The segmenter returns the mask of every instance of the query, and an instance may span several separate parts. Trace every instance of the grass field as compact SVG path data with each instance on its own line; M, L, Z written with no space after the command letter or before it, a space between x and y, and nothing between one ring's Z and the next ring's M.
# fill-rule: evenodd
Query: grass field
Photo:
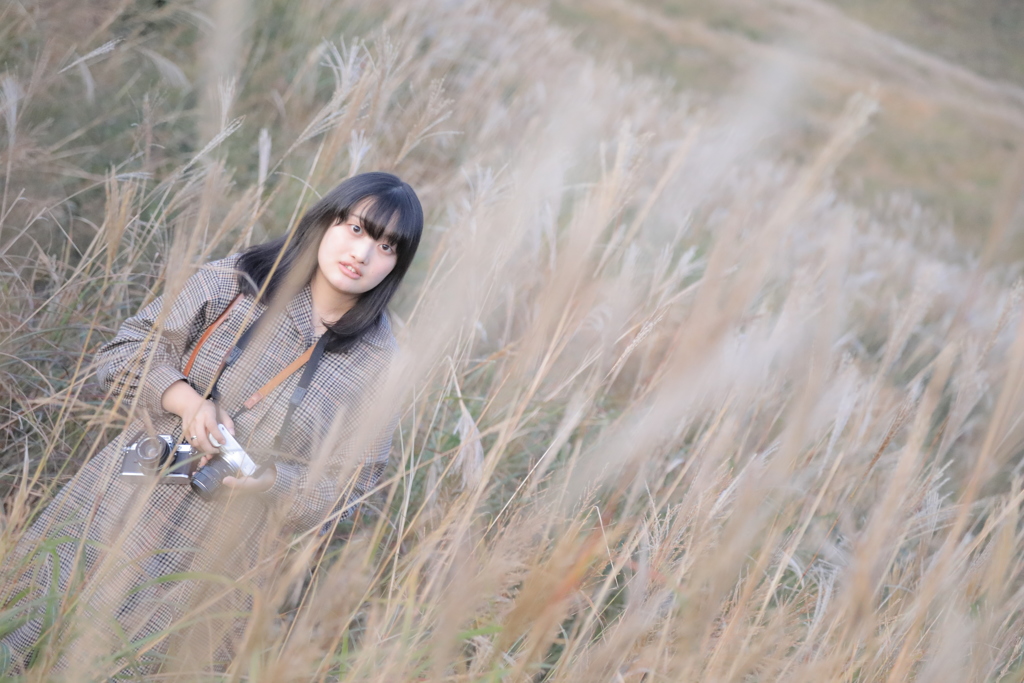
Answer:
M0 166L4 183L0 216L0 353L3 633L17 623L10 588L29 567L12 550L37 512L124 420L94 383L92 354L139 305L203 263L289 229L295 213L345 176L370 169L393 170L417 188L428 215L424 244L394 311L402 354L392 386L402 413L388 472L358 517L325 542L310 533L270 545L280 581L240 580L256 605L238 655L224 672L203 659L171 660L162 679L192 681L845 681L1024 682L1024 580L1022 568L1024 333L1018 272L1009 259L1024 168L1016 156L1014 92L946 70L947 91L929 87L945 63L870 61L891 45L874 34L819 33L821 43L863 57L855 70L815 48L776 50L772 30L804 21L803 12L691 15L669 3L560 1L545 7L511 2L246 0L136 2L48 0L0 5ZM82 600L104 577L85 575L72 590L51 596L47 650L20 680L108 681L128 661L75 642L99 617ZM210 616L197 607L159 639L128 647L157 650L178 631ZM984 188L959 199L934 172L951 158L948 177ZM606 57L624 46L636 51L633 71ZM976 216L970 250L957 214ZM922 205L918 181L936 192L936 203ZM924 120L911 137L900 125Z
M785 63L800 86L789 94L787 119L774 133L778 153L802 159L809 145L818 143L851 93L874 87L881 107L869 133L837 175L838 186L861 205L884 205L893 193L907 193L938 222L949 223L968 249L978 249L996 216L993 211L1002 190L998 180L1020 154L1024 126L1024 54L1019 3L994 0L978 3L852 0L777 0L772 2L679 0L558 0L552 4L552 17L576 33L579 46L593 53L632 64L637 71L669 79L684 91L716 99L742 85L756 64ZM1024 242L1016 233L1004 255L1008 261L1024 254ZM849 16L836 11L833 5L849 11Z

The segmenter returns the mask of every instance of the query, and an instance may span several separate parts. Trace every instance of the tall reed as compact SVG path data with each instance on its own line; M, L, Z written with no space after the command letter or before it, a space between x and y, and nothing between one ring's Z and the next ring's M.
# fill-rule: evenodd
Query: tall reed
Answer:
M92 354L126 316L164 290L172 295L199 264L285 231L320 192L362 169L393 170L417 188L429 215L425 244L394 313L402 352L378 414L402 407L389 469L378 491L327 541L314 533L278 538L264 557L279 580L240 579L255 598L245 639L227 671L215 674L203 656L168 663L166 678L286 681L911 681L1024 681L1019 455L1024 357L1020 296L1011 275L958 252L918 208L895 201L882 212L853 207L830 186L830 175L870 126L871 93L854 95L828 140L799 163L777 158L765 143L791 84L784 69L763 74L772 85L698 108L652 81L627 76L582 56L539 10L496 1L194 2L79 5L55 1L0 8L3 204L0 221L4 505L0 538L7 586L26 568L11 553L36 513L124 421L132 407L101 394L93 379ZM52 600L52 647L23 680L107 680L124 664L102 650L59 670L59 648L89 629L78 608L104 578L99 571Z

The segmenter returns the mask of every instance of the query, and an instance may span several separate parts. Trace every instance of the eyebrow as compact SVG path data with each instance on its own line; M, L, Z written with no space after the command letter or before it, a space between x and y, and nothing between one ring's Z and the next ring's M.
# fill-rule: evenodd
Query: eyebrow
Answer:
M377 241L385 241L397 248L399 240L398 235L391 231L385 229L380 237L374 239ZM360 226L365 228L368 221L364 216L354 213L350 213L345 220L350 221L354 219L358 221L362 225Z

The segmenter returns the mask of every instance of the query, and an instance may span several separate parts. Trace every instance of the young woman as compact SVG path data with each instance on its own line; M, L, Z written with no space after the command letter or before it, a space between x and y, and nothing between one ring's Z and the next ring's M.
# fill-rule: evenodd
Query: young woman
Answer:
M413 259L422 232L423 212L414 190L392 174L366 173L344 181L308 211L294 233L200 268L174 297L167 293L124 322L114 339L99 350L99 379L135 416L126 429L85 466L42 513L19 544L21 558L35 557L31 574L23 573L6 595L20 600L24 623L4 637L18 669L39 642L36 659L70 636L76 645L59 656L58 666L76 666L100 653L121 653L121 663L138 672L150 671L169 648L176 656L164 662L210 661L211 652L224 652L251 602L237 586L261 583L260 558L268 543L263 532L271 520L291 531L310 530L346 514L359 498L374 487L386 463L395 421L367 429L368 411L396 347L385 310ZM168 434L196 449L204 466L225 439L218 427L223 424L260 468L250 476L225 477L220 494L208 500L186 486L131 483L120 476L124 449L144 435ZM52 610L74 611L78 623L91 625L77 634L60 634L47 626ZM188 638L176 624L189 622Z

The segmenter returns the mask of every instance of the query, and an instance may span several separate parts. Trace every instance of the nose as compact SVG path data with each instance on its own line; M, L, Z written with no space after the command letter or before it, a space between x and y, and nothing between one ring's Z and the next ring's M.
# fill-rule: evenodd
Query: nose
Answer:
M356 239L351 246L350 251L350 256L355 260L361 263L365 263L369 256L372 250L374 241L371 239L364 239Z

